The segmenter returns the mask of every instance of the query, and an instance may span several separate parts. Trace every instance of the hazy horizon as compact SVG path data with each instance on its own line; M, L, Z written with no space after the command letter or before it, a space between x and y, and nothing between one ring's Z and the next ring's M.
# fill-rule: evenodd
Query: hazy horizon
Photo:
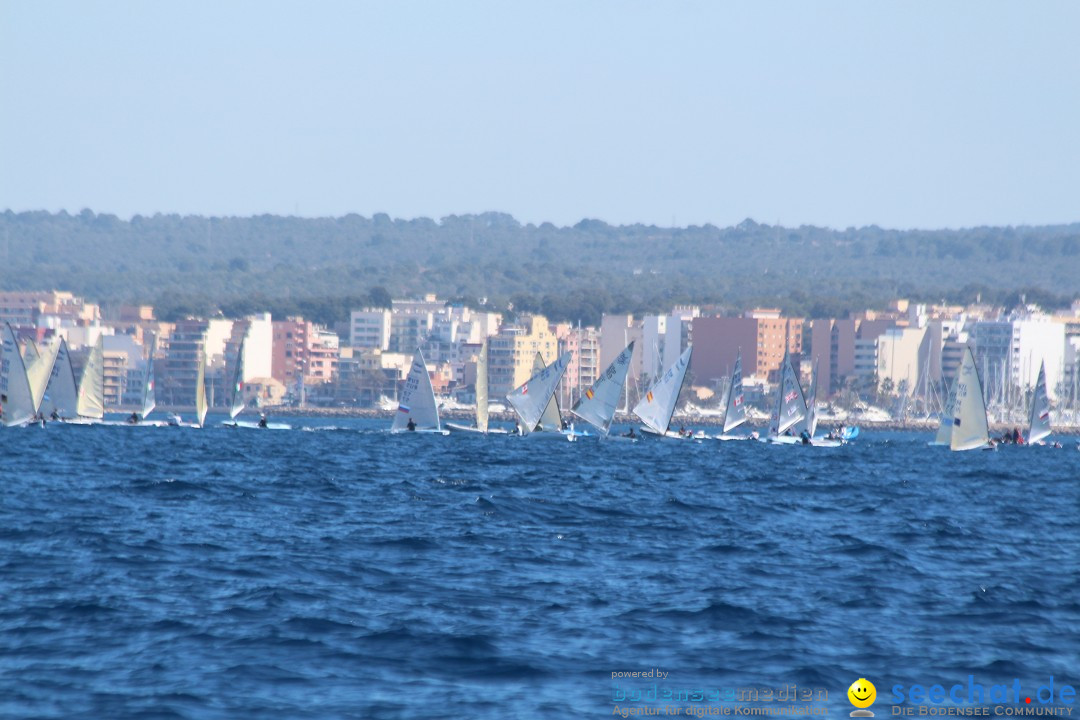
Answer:
M172 3L104 2L2 3L0 12L0 100L9 111L0 116L0 208L152 216L157 213L211 217L388 215L404 219L501 212L526 224L568 226L593 218L612 225L733 226L748 218L769 226L922 230L1060 225L1079 221L1073 196L1080 183L1080 57L1072 50L1080 6L1069 2L948 4L926 2L717 4L686 2L660 6L612 1L509 6L493 2L383 4L328 1L309 6L291 2Z
M607 223L613 227L631 227L636 226L655 227L661 230L677 230L713 226L720 230L736 227L747 221L753 222L763 227L773 227L792 230L804 227L839 232L876 227L883 231L896 232L946 232L972 230L980 228L1023 228L1064 227L1080 224L1080 220L1057 223L998 225L976 225L930 228L898 228L873 224L842 227L804 223L797 225L774 224L760 221L754 218L745 218L741 221L720 225L713 223L691 224L674 226L661 224L632 222L626 223ZM223 220L234 219L244 220L264 216L286 219L311 220L339 220L352 215L358 215L369 220L382 212L367 214L350 212L333 215L295 215L287 213L271 213L216 215L201 213L154 212L125 215L92 208L81 208L75 211L65 208L52 209L42 208L0 208L0 212L26 213L43 212L58 215L65 212L70 216L76 216L87 209L95 215L112 215L124 222L130 222L135 217L152 218L157 215ZM418 215L410 217L397 217L389 215L392 221L409 222L426 219L441 225L443 219L451 217L478 217L489 214L510 215L523 227L551 224L560 229L572 228L580 222L603 219L587 217L565 224L554 223L550 221L528 222L500 210L486 210L477 212L450 213L441 217Z

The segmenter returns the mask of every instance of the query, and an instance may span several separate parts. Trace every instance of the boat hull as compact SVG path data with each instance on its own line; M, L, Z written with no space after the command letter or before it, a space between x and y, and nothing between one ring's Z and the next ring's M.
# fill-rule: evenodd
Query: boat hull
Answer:
M267 423L265 427L260 426L258 422L239 421L231 420L221 422L222 426L226 427L248 429L288 430L292 429L290 425L283 423Z

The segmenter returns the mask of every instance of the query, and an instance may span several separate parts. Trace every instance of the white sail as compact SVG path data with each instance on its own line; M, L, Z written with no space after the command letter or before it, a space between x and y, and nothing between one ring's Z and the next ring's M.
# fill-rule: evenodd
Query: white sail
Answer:
M989 436L988 423L981 382L971 348L967 345L959 375L956 380L956 390L955 413L950 441L951 450L957 451L977 449L989 446Z
M691 356L692 346L689 346L682 354L673 366L669 368L637 404L633 411L649 428L661 435L666 433L676 406Z
M196 388L196 397L195 401L197 422L198 427L203 427L208 408L206 396L205 381L205 363L200 356L197 373Z
M90 352L83 370L78 389L77 412L79 416L98 419L104 418L104 361L103 336L99 335L98 340Z
M526 434L537 427L569 363L572 353L567 352L550 365L540 370L522 385L510 392L506 397L521 419L522 434Z
M235 419L241 413L245 406L243 390L244 350L245 338L242 338L238 348L234 370L234 378L232 388L231 402L229 414L231 419Z
M723 433L727 433L745 423L746 416L742 383L741 348L738 353L734 369L730 381L724 420Z
M484 433L488 432L489 418L488 366L489 349L488 341L485 340L480 351L477 366L477 375L475 384L477 409L476 416L477 429Z
M13 331L10 325L5 323L3 334L3 350L0 359L0 396L0 404L3 410L3 425L8 426L20 425L30 421L35 416L35 410L33 396L22 356Z
M1036 443L1051 435L1050 418L1050 405L1047 394L1045 372L1045 361L1040 368L1037 382L1032 399L1032 406L1027 443Z
M609 434L610 428L623 388L633 354L634 342L632 341L616 358L596 381L578 400L571 410L572 413L595 426L605 435Z
M942 411L938 430L933 444L946 446L950 445L954 419L956 402L956 393L957 383L955 379L947 394L946 403Z
M816 391L818 368L818 363L816 359L814 360L809 392L806 397L806 416L801 424L801 428L807 431L812 439L816 431L818 421L816 411Z
M783 434L786 430L802 420L806 413L806 404L802 389L797 376L791 364L789 351L786 351L781 368L781 378L778 387L776 416L773 430L775 435Z
M55 357L55 351L46 346L40 350L32 340L28 340L25 349L23 357L27 375L30 384L35 414L40 410L47 386Z
M154 356L156 349L156 337L152 342L144 376L143 393L141 419L145 420L149 413L156 407L155 381L154 368Z
M22 355L24 365L28 370L33 362L40 358L41 354L36 344L33 339L28 338L24 345Z
M441 431L441 427L433 390L427 368L421 351L417 348L407 379L399 397L399 405L390 431L397 432L408 430L408 424L411 418L416 430L430 430Z
M540 419L538 426L531 429L539 431L557 432L562 429L562 423L561 412L557 398L557 394L553 393ZM534 359L533 371L534 375L538 373L547 366L538 350Z
M69 351L65 339L61 338L56 348L56 352L40 408L41 414L46 417L74 418L78 415L78 389L76 384Z

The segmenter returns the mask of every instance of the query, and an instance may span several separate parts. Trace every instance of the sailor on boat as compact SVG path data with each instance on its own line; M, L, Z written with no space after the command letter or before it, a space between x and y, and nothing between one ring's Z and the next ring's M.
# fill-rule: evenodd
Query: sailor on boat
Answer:
M267 428L268 425L265 413L260 413L260 419L258 422L258 428Z
M416 429L416 424L412 418L410 417L406 426L407 430L410 431L415 431Z
M139 420L138 414L136 412L132 412L127 421L129 425L130 424L138 424Z

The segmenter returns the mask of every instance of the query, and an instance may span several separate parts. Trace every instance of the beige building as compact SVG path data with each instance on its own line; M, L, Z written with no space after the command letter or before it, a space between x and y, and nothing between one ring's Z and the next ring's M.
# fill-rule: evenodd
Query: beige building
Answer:
M508 393L528 380L532 376L535 357L538 351L547 365L558 358L558 341L545 316L535 315L524 319L519 324L505 325L489 340L489 396L498 403Z
M558 353L571 352L572 356L561 383L558 396L561 407L568 410L575 403L582 392L595 383L599 375L605 368L599 366L600 350L600 335L598 329L591 327L575 327L567 323L556 325L555 332L559 342Z
M53 291L31 292L10 291L0 293L0 323L6 322L15 327L33 327L39 325L55 329L63 325L82 325L97 324L102 320L99 306L85 301L66 291Z

